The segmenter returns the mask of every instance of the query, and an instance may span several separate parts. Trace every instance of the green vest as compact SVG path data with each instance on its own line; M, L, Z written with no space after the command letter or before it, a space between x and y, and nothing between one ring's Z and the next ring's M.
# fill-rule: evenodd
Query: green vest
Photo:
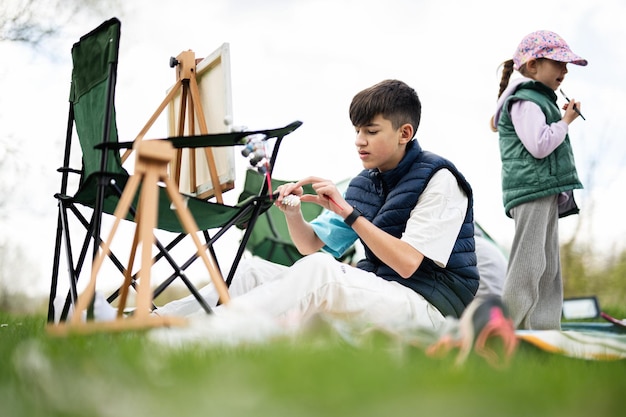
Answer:
M540 107L545 115L547 124L559 121L562 117L561 112L556 103L556 94L544 84L534 81L521 83L515 93L508 98L503 105L501 115L498 122L499 142L502 165L502 181L503 201L506 215L511 218L510 209L520 204L550 195L582 188L577 173L569 136L549 155L542 159L537 159L529 153L517 135L514 128L509 111L512 101L523 100L532 101Z

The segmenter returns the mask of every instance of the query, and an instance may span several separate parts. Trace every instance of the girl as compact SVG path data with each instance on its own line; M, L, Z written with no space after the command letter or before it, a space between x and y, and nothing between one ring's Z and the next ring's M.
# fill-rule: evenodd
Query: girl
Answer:
M523 329L560 329L563 292L560 264L558 234L558 218L579 212L573 197L573 190L583 188L577 174L567 128L580 114L581 104L572 99L564 108L563 116L556 103L556 92L567 74L567 63L584 66L588 61L573 53L561 36L549 31L536 31L524 37L511 60L505 62L500 86L497 110L492 120L492 129L498 132L502 166L502 180L503 200L506 215L514 219L515 231L503 294L503 301L508 308L516 327ZM521 77L508 83L514 69L520 72Z

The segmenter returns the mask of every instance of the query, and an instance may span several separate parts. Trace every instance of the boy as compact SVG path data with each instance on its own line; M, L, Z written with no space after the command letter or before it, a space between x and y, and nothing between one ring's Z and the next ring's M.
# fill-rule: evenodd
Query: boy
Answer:
M475 253L472 194L470 185L452 164L444 158L422 150L414 136L420 123L421 104L415 90L399 80L386 80L358 93L350 105L350 118L356 130L356 151L365 169L352 180L344 197L330 180L314 177L279 186L276 203L285 214L292 240L301 253L308 255L289 268L254 259L241 264L229 290L233 298L229 304L216 308L216 314L233 305L257 310L292 323L300 323L319 312L359 323L408 326L436 329L444 322L446 316L459 317L473 298L479 284ZM284 199L293 194L302 201L313 202L327 208L325 212L310 223L303 220L299 205ZM332 257L341 255L358 238L362 240L366 256L354 267L339 262ZM173 302L154 312L157 314L187 314L193 300ZM311 184L316 194L303 196L304 184ZM215 302L214 290L204 288L201 293Z

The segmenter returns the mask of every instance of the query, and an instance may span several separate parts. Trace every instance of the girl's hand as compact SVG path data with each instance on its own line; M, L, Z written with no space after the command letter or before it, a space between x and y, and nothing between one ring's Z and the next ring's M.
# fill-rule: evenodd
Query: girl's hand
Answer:
M568 102L563 105L563 110L565 110L565 114L563 115L562 120L566 122L568 125L576 119L579 115L581 108L581 102L576 102L573 98L572 100ZM575 109L574 108L578 109L578 113Z

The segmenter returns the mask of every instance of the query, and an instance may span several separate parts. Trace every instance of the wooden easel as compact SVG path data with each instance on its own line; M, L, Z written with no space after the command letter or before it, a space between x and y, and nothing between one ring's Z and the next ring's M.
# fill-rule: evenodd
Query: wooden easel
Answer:
M161 139L135 142L136 161L135 172L129 179L114 213L116 218L107 241L102 244L99 252L93 263L90 282L77 301L76 308L69 322L49 326L50 333L60 335L73 331L82 333L103 330L131 330L163 326L182 325L187 322L179 317L157 316L150 315L152 300L152 290L150 284L152 260L151 250L155 240L154 233L158 216L158 205L159 181L165 182L168 195L185 230L192 238L196 246L198 255L203 259L212 281L216 288L222 304L228 303L230 299L226 285L213 257L208 255L197 235L198 228L178 189L177 184L169 177L167 167L176 153L170 142ZM95 294L96 278L103 261L109 254L112 241L121 220L125 219L140 184L141 189L137 211L135 232L128 266L125 273L125 280L115 320L98 322L91 320L83 321L83 316ZM139 244L141 244L141 268L138 274L138 281L136 309L131 317L123 318L134 261Z
M199 134L209 134L196 76L196 65L202 60L196 60L194 51L182 51L177 57L170 59L170 66L176 68L176 82L157 109L137 136L135 142L141 141L166 107L172 103L176 96L180 91L180 102L178 122L175 136L195 135L196 119L200 130ZM219 176L212 148L203 148L211 180L212 189L202 193L198 198L209 198L214 196L218 203L223 204L222 193L235 187L232 183L220 184ZM176 183L180 184L182 153L184 149L178 149L172 161L172 177ZM189 169L190 181L192 191L197 188L197 177L195 152L190 152L189 157L190 164ZM122 156L122 163L126 160L132 151L128 148ZM184 127L187 126L187 133Z

